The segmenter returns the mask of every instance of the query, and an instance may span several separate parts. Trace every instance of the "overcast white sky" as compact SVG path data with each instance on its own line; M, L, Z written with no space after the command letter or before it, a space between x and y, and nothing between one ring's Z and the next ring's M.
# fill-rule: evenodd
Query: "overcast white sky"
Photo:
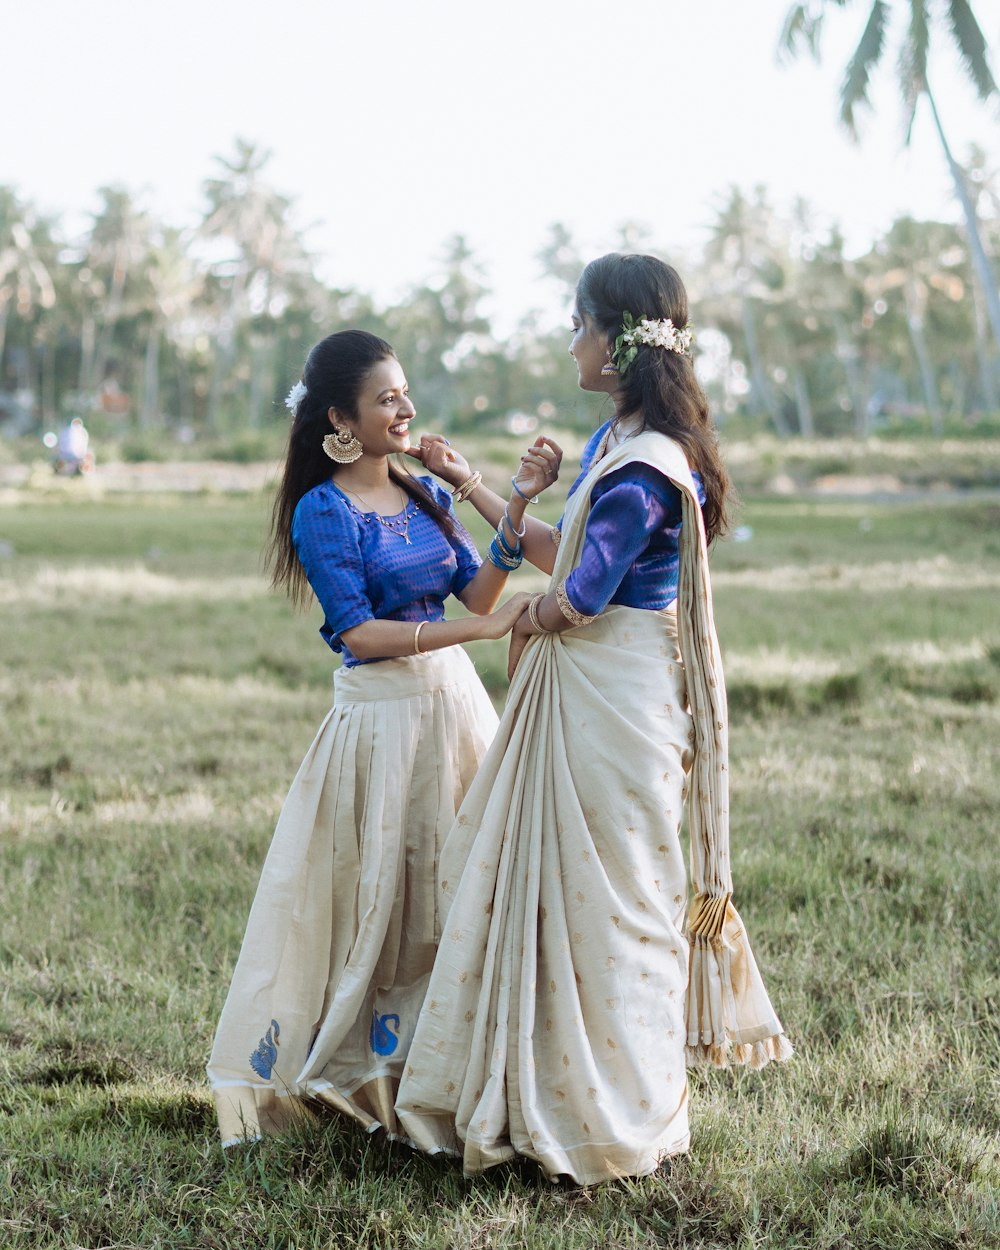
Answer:
M901 121L887 63L861 147L852 146L835 124L837 84L870 5L865 2L830 14L821 69L806 58L782 68L774 53L787 0L579 0L574 5L553 0L202 0L0 0L5 52L0 85L0 180L70 224L83 222L100 184L125 183L158 215L179 226L198 220L201 183L238 134L273 150L270 180L292 198L324 279L374 292L383 302L403 297L408 285L432 278L448 235L463 231L482 260L503 321L545 298L533 261L552 221L569 225L589 256L609 249L623 220L647 224L658 251L672 258L697 249L728 186L765 184L779 207L802 195L842 226L857 251L899 213L955 218L948 177L929 119L920 114L910 150L901 149ZM1000 152L1000 125L947 57L931 65L944 119L960 160L971 142ZM977 9L999 70L1000 4L978 0Z

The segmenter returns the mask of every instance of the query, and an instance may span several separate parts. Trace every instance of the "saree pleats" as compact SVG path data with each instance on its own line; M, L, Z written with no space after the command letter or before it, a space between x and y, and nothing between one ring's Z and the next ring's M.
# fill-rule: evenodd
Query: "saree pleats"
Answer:
M468 658L459 648L337 671L334 702L302 764L285 801L264 866L208 1068L224 1143L283 1128L312 1102L324 1103L371 1127L396 1131L393 1107L397 1084L422 1002L440 933L436 882L439 851L496 725L496 716Z
M691 730L671 617L615 607L584 628L530 643L531 661L518 669L494 748L488 752L442 855L442 891L454 899L396 1106L403 1130L420 1148L462 1151L467 1171L478 1171L519 1153L538 1160L550 1175L567 1174L581 1183L650 1171L664 1155L686 1148L688 1135L684 1057L684 994L687 981L687 943L680 929L686 897L686 876L679 831Z
M652 464L678 485L684 498L677 615L613 606L587 624L530 640L518 666L498 732L441 854L441 910L448 918L395 1106L402 1129L418 1148L459 1152L469 1173L520 1154L537 1160L549 1176L567 1175L581 1184L645 1173L688 1144L686 1062L764 1064L792 1053L762 983L742 922L733 905L729 860L728 727L724 680L712 612L705 531L692 474L678 445L648 431L629 440L596 464L569 502L551 587L558 588L578 561L593 483L630 459ZM678 835L691 771L688 811L693 902L686 922L687 879Z

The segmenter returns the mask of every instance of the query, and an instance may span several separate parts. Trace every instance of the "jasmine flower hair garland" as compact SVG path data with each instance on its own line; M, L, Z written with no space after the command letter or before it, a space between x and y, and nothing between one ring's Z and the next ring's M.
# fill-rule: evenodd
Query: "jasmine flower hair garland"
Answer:
M681 329L676 328L669 317L656 320L645 318L635 321L630 312L624 311L623 316L623 329L616 339L611 358L620 375L624 375L635 358L640 345L658 347L690 357L693 335L690 323Z

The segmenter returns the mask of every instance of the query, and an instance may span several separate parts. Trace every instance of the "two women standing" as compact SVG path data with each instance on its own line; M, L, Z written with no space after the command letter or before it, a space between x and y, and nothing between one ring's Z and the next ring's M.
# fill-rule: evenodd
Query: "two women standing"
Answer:
M583 389L608 392L616 413L590 442L560 526L553 528L523 517L523 503L552 478L558 450L548 444L529 452L504 521L502 501L484 491L462 458L440 439L423 439L420 459L497 525L501 563L506 543L553 575L549 591L498 613L489 629L513 624L511 689L499 730L474 775L455 780L453 825L434 841L440 904L435 911L433 971L415 980L406 1018L376 987L370 994L372 1019L398 1028L400 1063L365 1113L423 1149L458 1151L470 1173L522 1153L549 1173L584 1183L647 1172L688 1144L686 1062L765 1062L790 1055L731 899L728 842L727 713L707 568L707 543L725 528L728 483L691 361L686 294L674 270L651 257L611 255L587 266L578 286L572 347ZM295 1036L301 1050L313 1020L307 1083L329 1052L328 1019L352 959L339 959L320 1008L311 1002ZM355 1069L327 1100L353 1113L373 1079L361 1067L361 1015L338 1027L354 1031ZM679 833L687 799L693 896L690 906ZM423 631L441 645L466 640L433 621ZM350 621L329 621L329 635L351 648ZM324 549L334 565L348 546L341 534ZM389 941L387 962L395 968L401 941ZM340 760L331 787L341 790L346 769ZM405 906L399 917L407 945L411 925ZM300 1079L295 1089L323 1094Z

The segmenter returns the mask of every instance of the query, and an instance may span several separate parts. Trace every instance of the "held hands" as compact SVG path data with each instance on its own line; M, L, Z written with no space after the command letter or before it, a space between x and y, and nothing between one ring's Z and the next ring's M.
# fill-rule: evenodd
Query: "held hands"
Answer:
M499 639L506 635L525 613L532 596L524 592L518 592L493 612L481 618L484 629L483 638L494 639Z
M509 646L507 674L508 681L512 680L514 673L529 639L534 636L527 613L525 604L525 609L512 628ZM533 596L526 596L529 602Z
M514 479L517 489L526 499L533 499L557 480L563 452L560 446L549 437L540 435L521 458L520 465Z
M518 488L526 498L533 499L557 480L563 452L557 443L546 436L539 436L521 459L515 479ZM468 462L442 435L422 434L418 445L408 448L406 454L420 461L424 468L454 487L467 480L472 472Z

